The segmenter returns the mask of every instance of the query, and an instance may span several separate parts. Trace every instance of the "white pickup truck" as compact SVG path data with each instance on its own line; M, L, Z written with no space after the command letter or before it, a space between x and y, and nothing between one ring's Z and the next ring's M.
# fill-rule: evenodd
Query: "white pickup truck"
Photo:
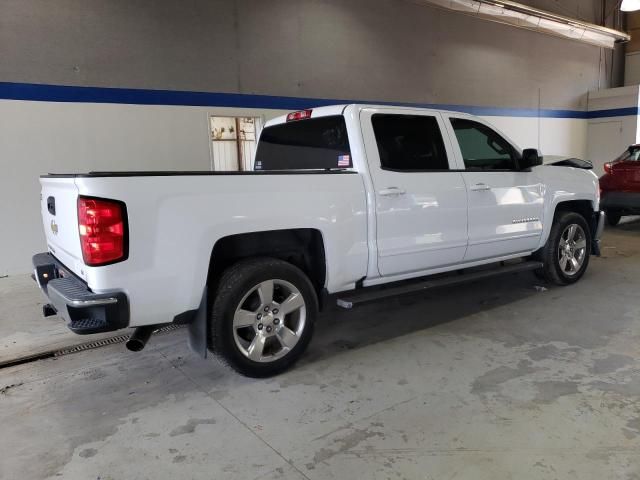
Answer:
M366 301L507 272L533 270L548 281L563 286L577 281L585 272L591 254L598 254L603 221L596 174L586 169L545 165L535 149L522 150L482 119L455 112L387 106L341 105L296 112L268 121L260 136L253 172L94 172L86 174L49 174L41 177L41 204L48 251L34 256L35 278L49 299L44 315L60 314L75 333L86 334L138 326L127 345L131 350L142 350L152 331L167 323L189 324L191 346L202 355L211 350L242 374L259 377L280 373L298 359L310 341L317 313L330 299L347 308Z

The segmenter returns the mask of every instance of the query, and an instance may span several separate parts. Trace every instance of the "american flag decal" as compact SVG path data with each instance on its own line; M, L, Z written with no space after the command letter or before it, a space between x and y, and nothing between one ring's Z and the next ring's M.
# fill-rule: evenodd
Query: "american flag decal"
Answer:
M338 158L337 166L340 167L349 167L350 165L350 155L339 155Z

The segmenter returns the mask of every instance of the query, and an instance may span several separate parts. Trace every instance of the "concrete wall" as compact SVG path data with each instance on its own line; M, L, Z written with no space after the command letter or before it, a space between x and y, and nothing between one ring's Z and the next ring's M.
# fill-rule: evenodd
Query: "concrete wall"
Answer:
M599 48L523 30L401 0L194 0L179 2L171 0L56 0L54 9L49 0L0 0L0 77L1 81L76 85L248 93L291 96L536 108L584 108L584 93L598 85ZM561 11L589 12L587 19L594 19L593 0L558 2L530 2L537 6L554 5Z
M497 107L504 110L488 118L523 146L539 147L547 154L585 155L586 119L546 117L543 109L586 110L586 92L607 84L606 73L600 74L601 51L594 47L415 4L404 0L194 0L179 2L168 0L57 0L54 7L48 0L0 0L0 82L257 94L316 98ZM45 250L39 217L37 174L49 172L125 169L209 169L207 114L260 115L267 119L281 113L276 102L267 109L223 109L214 104L201 107L0 100L0 216L4 228L0 240L0 274L28 272L30 253ZM593 22L599 18L599 2L587 0L525 2ZM542 119L530 115L540 110Z

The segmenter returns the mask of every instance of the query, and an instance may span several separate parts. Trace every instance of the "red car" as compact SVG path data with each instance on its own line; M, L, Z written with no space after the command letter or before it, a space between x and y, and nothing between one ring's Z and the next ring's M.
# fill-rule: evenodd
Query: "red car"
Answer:
M605 173L599 180L601 192L601 207L606 213L608 224L614 226L619 223L621 217L627 215L640 215L640 144L630 146L618 159L604 165Z

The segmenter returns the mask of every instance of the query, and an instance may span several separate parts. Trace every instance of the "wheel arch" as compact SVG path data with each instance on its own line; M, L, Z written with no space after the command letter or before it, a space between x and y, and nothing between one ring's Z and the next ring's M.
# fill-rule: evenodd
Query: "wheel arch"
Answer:
M593 202L590 200L583 199L585 200L568 200L559 202L556 206L554 212L554 220L559 212L571 211L579 214L583 216L588 223L589 223L594 212L595 212Z
M213 246L210 257L207 275L207 285L209 294L213 295L218 286L218 282L223 272L230 266L240 260L252 257L263 256L277 258L288 262L299 268L308 276L315 288L319 298L322 298L327 276L325 245L322 234L318 229L308 228L250 232L230 235L218 239Z
M180 323L187 323L190 348L205 359L208 353L209 341L208 322L219 281L224 271L230 266L243 259L259 256L274 257L288 262L298 267L308 276L316 291L320 308L322 308L327 274L325 244L322 234L318 229L304 228L252 232L229 235L218 239L211 250L206 279L200 303L198 308L184 313Z
M546 222L540 244L541 249L546 243L549 237L551 231L551 227L555 221L557 215L561 212L574 212L579 214L585 218L585 220L589 226L590 231L592 238L595 234L597 229L597 222L594 215L596 212L593 200L587 199L565 199L557 202L553 207L553 209L546 218L551 218L551 222Z

